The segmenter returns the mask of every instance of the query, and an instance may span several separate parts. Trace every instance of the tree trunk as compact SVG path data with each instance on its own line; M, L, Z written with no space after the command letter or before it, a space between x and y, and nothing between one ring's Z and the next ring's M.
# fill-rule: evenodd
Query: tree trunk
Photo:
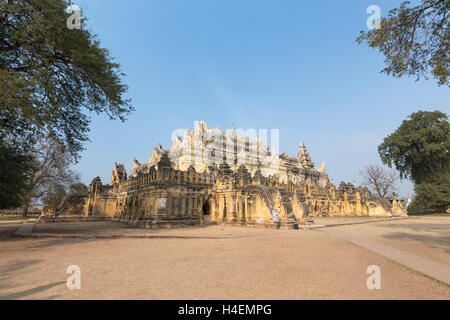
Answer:
M23 212L23 216L25 216L26 217L28 213L31 201L31 199L28 195L25 199L24 204Z
M439 213L446 213L446 206L444 205L440 205L442 206L437 206L436 208L436 212Z

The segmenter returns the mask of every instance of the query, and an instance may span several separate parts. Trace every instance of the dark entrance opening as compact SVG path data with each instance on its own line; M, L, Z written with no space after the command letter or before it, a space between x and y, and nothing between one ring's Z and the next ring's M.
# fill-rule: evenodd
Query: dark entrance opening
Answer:
M202 207L203 216L204 215L209 215L211 214L211 210L210 206L209 201L208 201L204 203Z

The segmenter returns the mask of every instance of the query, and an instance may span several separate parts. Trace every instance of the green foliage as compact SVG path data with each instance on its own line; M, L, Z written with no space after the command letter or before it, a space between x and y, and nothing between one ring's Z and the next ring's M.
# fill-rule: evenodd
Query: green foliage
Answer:
M410 115L408 119L403 121L400 127L392 134L385 138L383 142L378 148L379 154L383 163L390 167L394 166L400 173L401 179L410 178L417 184L424 182L429 178L443 171L448 170L450 163L450 127L447 114L439 111L430 112L424 111L419 111Z
M82 143L88 139L90 118L87 113L105 113L112 119L124 120L133 109L129 100L124 98L127 88L122 82L118 63L113 62L108 51L101 47L95 35L85 28L86 19L82 19L82 28L71 30L67 28L67 19L69 15L64 11L68 6L67 0L0 0L0 139L17 142L26 142L24 148L31 148L38 139L50 135L64 142L72 156L76 161L82 148Z
M8 145L2 141L0 141L0 209L5 209L16 208L22 205L23 196L26 189L28 176L29 173L33 167L32 157L24 153L19 148Z
M69 189L69 194L74 195L82 195L88 193L89 190L87 186L83 183L74 183L76 184L72 184Z
M415 208L419 209L428 208L437 208L438 212L444 212L447 205L450 205L450 175L449 170L435 175L431 177L425 182L420 183L415 186L415 191L416 195L413 201L410 206L412 209Z
M449 85L450 71L450 21L449 17L450 5L450 0L422 0L420 4L414 7L409 7L410 1L403 2L399 7L390 11L387 17L381 19L380 29L375 29L368 32L361 31L361 35L355 40L359 43L366 42L371 47L377 49L384 54L387 67L381 71L394 77L409 76L415 76L418 81L422 77L427 79L430 75L436 79L439 85Z

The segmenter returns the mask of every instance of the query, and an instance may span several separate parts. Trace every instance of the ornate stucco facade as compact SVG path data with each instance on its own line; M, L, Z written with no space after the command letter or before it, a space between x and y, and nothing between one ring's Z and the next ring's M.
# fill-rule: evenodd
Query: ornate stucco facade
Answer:
M400 200L375 197L368 189L349 183L341 183L338 188L330 181L323 164L316 169L303 143L294 157L269 151L269 147L259 138L253 138L233 130L224 133L217 129L209 129L204 121L198 123L193 131L186 129L182 139L176 135L169 150L164 150L160 144L155 148L149 162L142 164L135 160L129 177L123 164L114 164L110 184L104 185L98 177L93 180L85 197L67 198L54 215L63 216L76 212L86 218L107 218L138 226L187 225L211 222L295 228L299 224L304 223L308 216L358 215L363 216L406 216L406 210Z

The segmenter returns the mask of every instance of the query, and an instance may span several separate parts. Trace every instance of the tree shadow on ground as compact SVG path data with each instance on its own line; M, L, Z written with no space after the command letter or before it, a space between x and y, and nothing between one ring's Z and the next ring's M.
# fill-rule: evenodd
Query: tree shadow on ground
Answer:
M39 249L48 248L61 245L75 245L94 242L95 241L104 240L106 239L98 239L92 238L94 239L72 238L63 238L49 239L41 238L39 243L30 245L26 248L29 249Z
M122 223L111 221L106 222L84 222L62 223L48 223L36 224L33 233L40 234L38 233L61 234L86 234L90 235L97 234L124 234L126 235L132 233L155 233L164 232L170 230L176 230L199 229L207 228L213 226L218 226L214 223L207 223L195 225L182 225L166 227L162 226L154 229L141 226L136 226L129 224Z
M398 224L394 223L391 223L387 224L379 224L375 226L383 228L404 229L408 229L413 231L422 232L427 232L446 231L447 234L450 233L450 224L445 224L417 223L406 223Z
M25 241L30 243L30 245L25 245L23 249L36 249L47 248L59 245L76 245L82 243L88 243L94 241L106 240L107 239L97 238L51 238L41 237L37 238L33 237L26 237L10 235L0 234L0 242L23 242Z
M42 223L36 224L33 230L33 233L64 234L92 234L103 233L108 231L112 231L116 232L124 227L114 222L69 222L71 223L63 222L55 223Z
M388 229L393 232L382 235L383 238L394 240L400 240L409 241L411 240L421 242L431 246L431 247L444 249L446 252L450 252L450 241L450 224L424 223L385 223L374 225L375 227L383 229Z
M33 266L43 261L41 260L17 260L15 261L9 262L9 263L1 267L0 268L0 275L2 276L9 275L9 274L18 270L22 270L27 268L28 267Z
M8 263L0 268L0 289L7 289L16 287L15 285L11 284L10 279L14 276L17 271L20 271L20 273L26 272L26 269L42 262L42 260L17 260Z
M22 225L0 225L0 241L15 233L21 226Z
M446 235L442 235L436 236L419 234L415 234L403 232L396 232L394 233L387 234L382 236L387 239L404 240L412 240L430 244L438 245L443 246L449 246L450 248L450 236Z
M25 297L48 290L52 288L66 283L66 281L58 281L60 282L56 282L26 290L12 294L4 296L0 296L0 299L9 300L17 299Z

